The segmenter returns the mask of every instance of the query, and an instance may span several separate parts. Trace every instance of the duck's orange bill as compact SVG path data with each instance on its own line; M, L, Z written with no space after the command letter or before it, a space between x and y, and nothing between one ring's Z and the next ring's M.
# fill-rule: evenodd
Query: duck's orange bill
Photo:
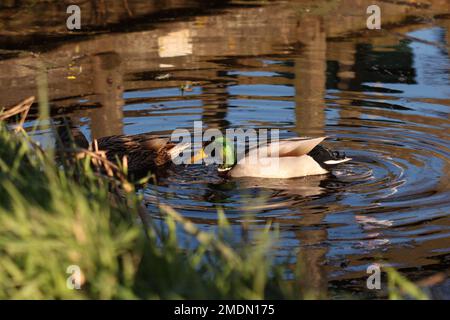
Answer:
M194 164L199 162L207 157L207 154L205 153L203 147L198 153L191 158L191 163Z

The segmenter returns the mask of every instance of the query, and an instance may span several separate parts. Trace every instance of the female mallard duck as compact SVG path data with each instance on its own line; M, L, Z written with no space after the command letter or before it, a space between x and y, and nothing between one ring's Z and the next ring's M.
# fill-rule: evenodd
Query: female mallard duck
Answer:
M219 165L218 170L230 177L282 178L283 179L325 174L335 165L352 160L341 153L332 151L324 147L319 145L326 137L314 138L293 138L265 144L261 146L252 148L238 161L232 142L221 137L209 144L193 157L192 161L196 162L200 160L208 157L205 149L213 150L218 150L221 154L220 158L224 158L223 164Z
M133 175L139 175L151 171L165 168L172 163L172 159L176 157L185 149L190 146L187 144L177 144L170 142L169 138L162 137L146 133L134 135L116 135L104 137L95 140L95 147L90 144L84 134L78 128L71 126L63 125L58 128L59 142L64 147L68 147L74 145L80 148L89 149L96 149L100 151L104 151L108 160L112 162L121 161L126 155L128 166L128 172Z

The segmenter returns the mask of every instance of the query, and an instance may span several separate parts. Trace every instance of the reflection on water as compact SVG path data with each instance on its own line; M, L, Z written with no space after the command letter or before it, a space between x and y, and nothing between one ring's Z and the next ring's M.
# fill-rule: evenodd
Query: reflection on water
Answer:
M206 16L195 16L154 25L151 30L101 35L73 43L64 43L38 58L49 64L49 85L53 105L68 115L91 137L149 132L168 135L176 128L193 129L193 121L202 120L206 127L278 128L282 137L328 135L328 146L345 152L354 160L335 169L332 175L285 180L243 179L227 180L217 175L213 166L175 167L155 185L148 186L144 192L150 209L158 201L168 203L204 229L214 229L218 206L224 209L239 237L244 211L254 213L249 230L257 233L269 220L279 226L281 238L277 251L279 258L296 255L305 268L305 283L308 287L325 289L338 284L364 289L366 267L372 262L386 262L419 276L430 272L449 268L450 236L450 119L450 60L448 54L450 23L448 16L441 15L430 23L425 18L437 13L450 12L447 2L434 1L427 9L383 3L391 14L387 18L392 24L388 32L371 33L363 30L365 16L346 15L344 7L331 7L321 14L304 14L303 6L283 3L260 7L232 8ZM20 56L0 61L1 98L7 101L19 100L24 91L34 92L35 65L37 57ZM334 26L326 19L327 15L340 15L342 24ZM193 90L181 92L180 86L190 81ZM419 19L405 19L407 14L423 16L425 23ZM365 8L367 1L355 1L357 8ZM427 41L413 41L416 37ZM408 35L399 37L396 32Z

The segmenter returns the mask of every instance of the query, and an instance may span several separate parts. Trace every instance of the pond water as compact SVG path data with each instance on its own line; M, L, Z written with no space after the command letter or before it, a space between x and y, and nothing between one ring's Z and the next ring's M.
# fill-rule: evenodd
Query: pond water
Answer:
M365 290L366 268L375 262L393 265L416 279L450 268L450 68L449 47L450 19L439 6L434 12L417 13L415 20L399 9L398 17L392 13L390 29L382 31L364 30L359 22L345 26L330 26L326 18L338 12L343 20L352 18L333 6L329 12L305 15L297 8L283 2L277 5L221 8L219 12L143 25L139 29L115 34L96 34L81 40L60 41L56 48L42 54L43 62L53 61L55 65L49 72L48 80L51 103L59 112L71 117L89 137L149 132L166 135L178 128L193 130L193 121L202 121L205 128L277 128L281 137L328 135L325 145L345 153L354 160L337 167L328 175L285 180L267 179L224 179L217 174L214 166L175 166L154 185L147 186L143 193L152 212L157 201L169 204L204 230L212 230L216 228L218 206L223 209L238 237L242 236L242 224L250 212L249 234L260 232L269 221L281 231L275 254L280 258L301 259L310 277L308 285L325 290L331 288ZM0 61L0 69L6 70L11 59L16 59L15 65L36 63L31 58L18 56ZM34 79L34 71L24 71L20 74L10 73L16 79ZM192 90L182 92L179 86L187 84ZM36 139L46 140L44 131L36 135ZM24 83L34 90L34 80ZM30 47L39 48L46 45L31 43ZM426 18L435 14L441 14L435 19ZM31 120L26 125L29 129L35 121ZM361 8L361 20L366 18Z

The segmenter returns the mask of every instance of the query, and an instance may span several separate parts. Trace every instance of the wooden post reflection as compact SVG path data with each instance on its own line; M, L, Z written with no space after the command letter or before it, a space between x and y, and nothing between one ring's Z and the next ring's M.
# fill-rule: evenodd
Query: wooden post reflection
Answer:
M203 92L205 97L209 97L213 96L215 99L203 99L204 103L202 115L202 121L206 124L208 128L212 128L223 129L229 127L229 121L226 119L228 110L228 102L229 96L227 86L218 85L213 88L207 87L203 87Z
M296 114L296 129L299 135L322 136L325 131L324 99L326 83L326 36L323 26L323 20L319 17L305 17L299 21L298 38L302 45L301 56L295 60L295 64ZM328 234L325 227L318 227L327 213L310 214L304 211L301 224L304 228L295 234L301 244L298 258L301 266L301 286L303 293L306 297L315 297L327 291L327 279L323 264L328 249L318 245L327 240Z
M356 51L354 42L347 41L345 42L342 41L338 42L334 42L330 45L328 54L330 59L338 62L338 71L337 76L339 80L337 86L339 90L351 90L351 86L354 80L355 76L354 68L355 60L355 55Z
M91 120L91 129L92 137L95 138L123 133L123 112L122 108L124 104L122 96L124 91L123 76L121 69L121 57L115 52L96 54L92 59L94 82L93 80L94 90L97 100L102 107L100 108L91 110L90 114Z
M333 42L328 54L331 59L338 62L338 71L337 75L338 79L337 88L344 93L340 93L343 99L347 98L344 96L346 91L350 91L354 89L353 87L361 85L361 80L357 78L358 74L355 72L356 60L356 43L352 41L347 41L345 42ZM339 108L339 123L342 127L346 127L349 121L353 124L358 121L361 117L362 112L361 112L360 108Z
M321 18L317 17L305 17L299 21L298 34L298 39L304 47L301 51L301 57L295 60L295 82L294 82L296 93L296 130L301 135L319 136L324 135L325 118L324 109L324 100L326 81L326 35L323 26L323 22Z
M449 190L450 186L449 178L450 174L450 165L449 161L445 161L443 169L443 173L439 182L438 187L440 189L445 190L443 191ZM450 20L448 19L440 19L442 20L438 20L438 25L445 29L445 37L447 46L449 46L450 44ZM450 69L447 69L447 75L450 79ZM447 51L447 55L450 56L450 51L448 48Z
M448 19L439 19L441 20L437 20L437 24L442 27L445 31L445 41L448 47L449 45L450 47L450 20ZM447 51L450 56L450 50L447 50Z

